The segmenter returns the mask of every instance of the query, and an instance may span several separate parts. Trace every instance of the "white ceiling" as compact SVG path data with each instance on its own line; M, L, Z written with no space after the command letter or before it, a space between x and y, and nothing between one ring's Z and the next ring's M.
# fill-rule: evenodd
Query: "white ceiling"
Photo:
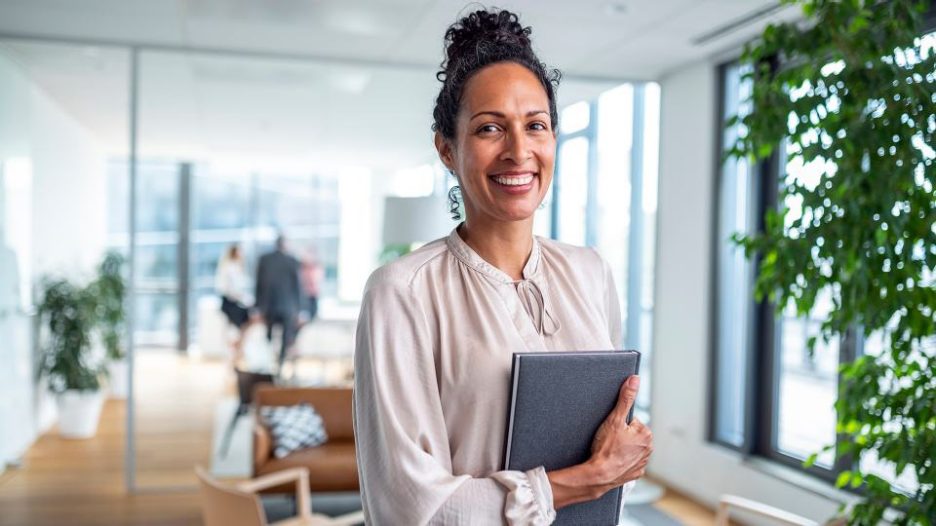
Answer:
M141 62L140 141L142 154L177 157L230 157L292 159L302 163L350 163L386 167L418 164L432 159L430 124L432 103L439 87L434 75L442 55L442 33L459 14L480 5L450 0L82 0L0 0L0 34L83 42L79 45L14 39L0 40L0 53L19 63L36 82L97 136L114 153L126 151L128 52L102 43L145 44ZM498 4L521 13L521 21L534 28L533 39L543 60L565 72L559 100L564 104L591 97L624 79L655 80L681 65L735 49L761 29L767 20L796 16L789 8L732 29L733 24L778 3L774 0L507 0ZM720 28L725 33L700 45L692 42Z

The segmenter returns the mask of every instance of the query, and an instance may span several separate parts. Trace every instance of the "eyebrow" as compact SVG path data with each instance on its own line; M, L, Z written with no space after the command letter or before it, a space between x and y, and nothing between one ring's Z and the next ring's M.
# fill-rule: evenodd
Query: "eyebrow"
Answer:
M481 111L471 116L469 120L470 121L482 115L491 115L500 118L506 118L506 115L503 113L495 111ZM533 110L526 113L525 117L531 117L540 114L548 114L548 112L544 110Z

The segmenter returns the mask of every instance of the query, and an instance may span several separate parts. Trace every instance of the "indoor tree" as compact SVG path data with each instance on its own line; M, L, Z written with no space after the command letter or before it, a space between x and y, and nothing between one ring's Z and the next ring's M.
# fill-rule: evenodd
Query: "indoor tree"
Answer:
M97 297L97 313L101 335L106 351L108 359L114 361L122 360L127 355L122 345L122 337L125 325L125 304L127 290L126 281L123 273L124 257L116 251L109 251L98 266L98 274L96 280L90 285L93 295Z
M77 286L65 278L45 278L41 284L42 292L38 310L39 319L48 327L47 337L42 339L38 373L48 377L49 387L55 393L63 393L67 391L94 392L99 390L102 371L91 355L92 335L97 319L97 298L88 287Z
M764 163L779 163L779 179L765 182L778 187L778 208L766 211L763 230L751 235L736 234L734 239L760 265L755 289L759 300L767 298L780 310L793 303L801 316L810 313L820 292L830 292L834 306L822 325L818 338L827 341L852 335L883 335L884 349L879 355L863 355L841 367L837 407L838 454L854 467L838 475L837 486L859 488L860 502L846 510L850 524L879 524L888 508L896 510L896 524L936 524L936 261L936 175L933 170L936 123L936 56L932 36L925 38L924 18L930 2L915 0L787 0L803 7L804 20L767 27L760 39L746 47L743 58L753 90L748 111L729 120L729 126L739 126L740 138L727 154ZM857 460L867 455L887 462L898 476L911 472L915 488L907 490L864 468ZM786 169L796 163L799 176Z

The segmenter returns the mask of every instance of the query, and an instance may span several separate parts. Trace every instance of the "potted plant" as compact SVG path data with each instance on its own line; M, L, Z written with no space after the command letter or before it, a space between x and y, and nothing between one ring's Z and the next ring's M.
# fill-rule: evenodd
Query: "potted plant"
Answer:
M91 292L97 301L97 314L98 328L105 348L108 370L110 393L113 398L126 399L128 391L128 366L122 340L125 327L125 314L126 282L122 271L124 262L123 256L116 252L112 251L107 253L98 267L98 276L91 286Z
M38 309L38 315L47 328L46 337L41 339L39 373L47 378L50 390L55 393L59 416L59 429L62 436L69 438L88 438L95 435L103 402L100 386L102 367L91 362L91 338L96 322L96 298L88 288L79 287L65 279L45 279L42 285L42 297Z
M730 153L739 158L776 161L775 152L784 141L790 161L815 169L813 176L800 178L781 172L781 179L764 183L780 187L780 208L768 210L762 233L734 236L750 258L759 255L758 297L768 297L779 310L792 303L803 316L812 310L820 291L831 291L834 307L822 325L820 339L882 337L884 352L863 355L841 367L837 405L839 443L828 448L853 467L838 474L837 486L859 491L861 501L846 510L849 524L877 525L890 507L894 524L933 524L936 519L936 227L936 171L934 167L934 97L936 53L923 39L923 16L930 2L915 0L786 0L803 6L805 22L772 25L744 53L753 87L750 112L728 121L741 127L743 134ZM889 475L869 466L888 465ZM902 477L912 483L901 486L895 480Z

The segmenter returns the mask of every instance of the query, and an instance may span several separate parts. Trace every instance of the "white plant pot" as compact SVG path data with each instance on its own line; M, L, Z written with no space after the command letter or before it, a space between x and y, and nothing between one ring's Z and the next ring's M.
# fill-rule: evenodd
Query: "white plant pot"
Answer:
M128 364L125 358L118 361L113 361L108 364L109 376L109 384L110 398L123 400L128 397L129 382L128 371Z
M59 414L59 433L66 438L84 439L93 437L96 432L104 400L101 390L93 391L79 391L69 390L58 395L56 400Z

